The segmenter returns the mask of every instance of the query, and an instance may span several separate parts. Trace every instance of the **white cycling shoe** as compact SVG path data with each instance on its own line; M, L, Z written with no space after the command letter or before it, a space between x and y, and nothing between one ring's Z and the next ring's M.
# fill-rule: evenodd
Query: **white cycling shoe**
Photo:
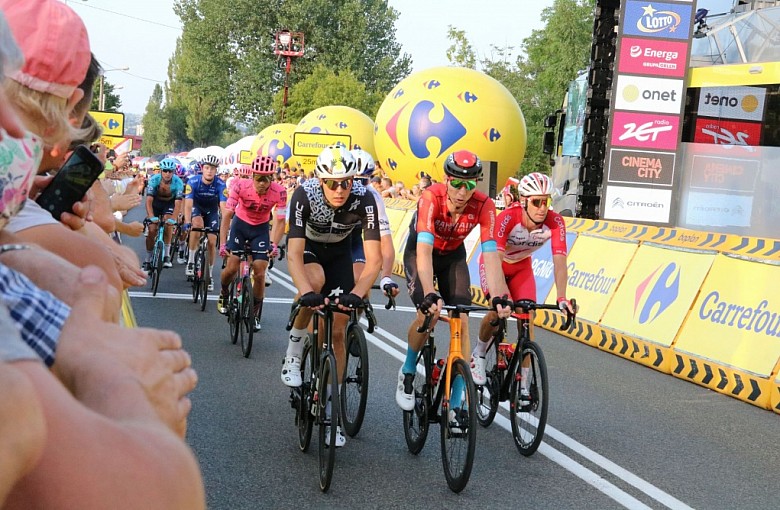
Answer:
M295 356L289 356L284 358L283 367L281 373L281 379L284 384L289 387L299 387L302 385L301 368L301 361L299 357Z
M346 442L346 439L344 435L340 426L336 426L336 430L335 447L339 448L344 446ZM325 444L327 448L330 444L330 433L333 427L327 427L325 433Z

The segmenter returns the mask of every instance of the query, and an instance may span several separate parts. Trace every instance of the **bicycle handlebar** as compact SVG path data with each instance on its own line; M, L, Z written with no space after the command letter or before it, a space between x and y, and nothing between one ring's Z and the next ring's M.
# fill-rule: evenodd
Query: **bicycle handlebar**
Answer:
M444 304L441 309L443 311L454 311L458 313L466 313L474 311L490 311L490 309L476 305L448 305ZM431 322L434 316L433 314L426 314L423 324L417 328L417 333L424 333L429 332ZM449 322L449 317L445 315L439 315L439 319L445 322Z
M386 310L392 309L396 310L396 304L395 299L391 292L392 288L393 288L390 284L386 284L384 287L380 287L380 285L373 285L370 289L377 290L383 290L388 298L388 302L384 305Z
M360 309L365 309L369 326L366 332L373 333L376 322L371 304L368 300L364 299L362 304L356 308L346 310L342 310L335 301L331 301L324 305L323 309L313 311L322 317L326 317L328 312L336 312L352 316L357 321L356 313ZM286 328L287 332L291 330L295 319L300 311L304 306L297 300L291 311Z
M532 300L520 300L513 303L513 308L522 308L525 312L542 309L551 310L562 311L558 305L550 304L541 304L537 303ZM576 301L573 297L570 301L570 303L575 312L572 313L565 309L566 319L559 329L560 331L564 331L568 330L576 319L576 315L578 308ZM493 327L498 326L502 320L497 318L489 323Z

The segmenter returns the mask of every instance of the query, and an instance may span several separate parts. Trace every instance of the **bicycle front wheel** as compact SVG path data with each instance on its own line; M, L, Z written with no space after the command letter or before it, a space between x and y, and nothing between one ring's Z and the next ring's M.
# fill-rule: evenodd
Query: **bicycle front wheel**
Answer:
M314 418L311 414L314 390L314 379L312 375L315 369L315 350L312 343L311 334L308 334L305 343L301 360L301 365L302 385L300 389L300 399L297 411L297 420L299 443L299 447L302 452L306 452L309 446L312 433L312 429Z
M446 480L449 487L453 492L459 493L467 485L473 465L476 443L476 401L474 385L468 365L463 359L458 359L453 362L451 373L446 375L450 382L450 393L447 407L442 406L441 429L441 439L442 461Z
M153 296L156 296L159 283L160 274L162 270L163 260L162 256L162 252L159 246L160 245L156 245L153 252L151 262L151 278L152 292Z
M549 398L548 393L548 383L546 363L540 347L534 342L528 342L523 348L521 361L530 360L530 366L527 370L527 380L523 381L524 370L518 365L516 374L513 378L512 386L510 392L510 417L514 442L520 453L525 456L530 456L537 450L542 440L546 424Z
M432 361L430 353L430 348L426 346L421 350L417 360L418 366L421 362L425 368L423 376L417 372L414 381L415 408L411 411L403 411L403 418L404 436L410 453L417 455L423 448L426 441L429 429L429 412L431 405L431 400L427 383L430 379L430 368Z
M240 308L238 300L238 296L236 296L236 280L233 280L230 286L228 303L227 304L227 318L230 328L230 333L231 343L235 345L237 343L240 331Z
M327 492L330 486L335 462L336 439L340 413L339 408L337 373L335 356L328 352L322 356L318 381L319 388L317 404L319 408L319 479L321 491Z
M198 262L200 274L199 281L199 291L200 307L201 311L205 311L208 295L208 288L210 277L210 271L208 253L204 251L201 251Z
M486 427L492 424L498 409L499 403L500 381L500 373L497 365L498 341L494 338L486 353L486 384L482 386L475 386L476 394L476 400L477 420L481 426Z
M200 253L196 252L193 275L191 279L193 303L197 303L199 299L200 287L200 276L201 270L199 266L200 262Z
M240 312L240 316L239 320L241 332L241 344L243 356L247 358L250 356L253 344L254 326L253 294L251 282L249 276L244 276L242 282L242 286Z
M358 434L364 419L367 401L369 378L369 362L366 341L363 331L359 325L355 324L349 328L346 337L346 365L340 393L340 399L343 423L345 431L351 438Z

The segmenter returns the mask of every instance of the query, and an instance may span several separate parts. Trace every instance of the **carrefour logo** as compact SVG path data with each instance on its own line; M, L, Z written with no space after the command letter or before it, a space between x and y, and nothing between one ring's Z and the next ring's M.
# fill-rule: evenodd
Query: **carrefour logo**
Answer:
M409 146L414 156L423 159L430 156L430 152L427 147L427 143L430 138L439 139L440 145L437 157L442 155L459 140L466 135L467 129L450 110L443 104L437 104L428 100L421 100L411 108L407 132ZM406 103L391 118L385 127L391 140L401 153L405 154L401 144L401 131L399 119L406 110L410 103ZM436 114L442 117L438 122L432 122L430 113L437 107L443 111L443 115ZM493 134L494 139L497 134Z
M780 314L777 310L773 311L769 309L769 302L765 299L761 300L757 305L753 306L728 301L722 297L718 291L712 291L702 300L698 315L701 320L745 331L765 334L776 338L780 337Z
M280 160L277 158L281 157L281 162L285 162L292 157L292 147L288 144L282 140L274 139L269 142L267 149L267 155L275 159Z
M688 34L691 24L691 5L676 4L659 2L650 2L646 1L627 1L626 12L623 24L623 34L676 39L688 39Z
M634 302L634 316L640 324L651 322L669 307L679 296L680 278L681 272L676 263L672 262L663 267L659 266L636 287Z

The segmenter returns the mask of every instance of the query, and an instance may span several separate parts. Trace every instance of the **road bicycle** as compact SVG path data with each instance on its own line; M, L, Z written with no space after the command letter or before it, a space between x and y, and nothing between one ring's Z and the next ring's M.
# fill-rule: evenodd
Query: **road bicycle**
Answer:
M205 311L208 295L209 286L212 278L210 269L212 264L209 254L208 245L208 234L217 232L208 227L202 228L197 228L193 227L190 232L199 232L200 236L198 242L198 246L195 253L193 275L187 278L191 281L192 287L193 304L200 302L201 311Z
M302 452L306 452L310 444L313 425L318 424L319 446L318 450L319 464L319 484L321 491L327 492L331 483L335 459L337 428L341 421L348 433L352 430L354 436L360 428L364 417L369 376L365 338L359 323L359 310L364 308L369 325L368 331L372 332L376 322L370 303L365 299L362 306L348 311L342 310L333 301L313 313L312 330L306 337L301 359L302 386L291 389L290 402L296 413L295 421L298 430L299 446ZM358 355L360 371L352 374L350 383L345 382L349 375L345 375L343 385L349 386L344 390L351 393L353 387L360 396L356 399L346 398L347 411L342 412L344 399L340 397L335 354L333 350L332 340L334 313L343 313L349 315L346 339L347 350L360 346ZM302 306L298 301L293 307L286 329L291 331L294 320ZM319 335L322 320L323 336Z
M250 244L247 240L242 251L233 254L239 256L239 269L230 285L227 306L227 318L230 328L231 343L236 344L241 339L242 354L246 359L250 356L253 344L254 330L254 318L253 309L254 301L252 279L252 256ZM223 262L223 268L226 257Z
M403 418L404 434L409 451L416 455L424 448L431 422L440 424L442 461L445 477L450 490L457 493L463 490L467 484L472 470L476 444L476 392L469 366L462 353L462 320L461 315L473 311L486 311L485 307L465 305L444 305L442 310L451 311L451 317L441 316L441 320L449 322L450 334L449 352L446 358L437 360L432 330L430 325L433 315L426 316L424 323L417 331L428 335L426 341L418 355L417 364L422 366L423 373L416 376L414 380L415 405L411 411L404 411Z
M181 238L183 233L182 222L182 216L180 213L179 220L174 227L171 242L170 257L172 262L177 259L181 255L180 251L183 247L187 246L186 237L184 241Z
M148 273L150 280L152 291L152 295L156 297L161 272L163 268L165 249L164 237L165 225L160 225L159 218L156 222L146 217L143 222L145 230L151 224L158 224L157 234L154 243L151 257L148 268Z
M522 300L514 302L515 309L520 309L520 313L512 314L518 319L518 340L513 344L506 342L507 319L497 319L490 324L497 329L490 339L486 359L486 385L477 387L477 417L480 424L485 427L489 426L494 420L500 402L509 401L509 412L514 442L519 452L525 456L530 456L537 450L542 440L546 424L549 401L547 368L542 350L538 343L531 341L530 330L530 311L543 309L560 311L558 305L550 304L538 304L531 300ZM571 305L575 313L566 312L567 317L559 330L568 330L576 319L576 300L572 299ZM522 379L526 371L526 380Z

